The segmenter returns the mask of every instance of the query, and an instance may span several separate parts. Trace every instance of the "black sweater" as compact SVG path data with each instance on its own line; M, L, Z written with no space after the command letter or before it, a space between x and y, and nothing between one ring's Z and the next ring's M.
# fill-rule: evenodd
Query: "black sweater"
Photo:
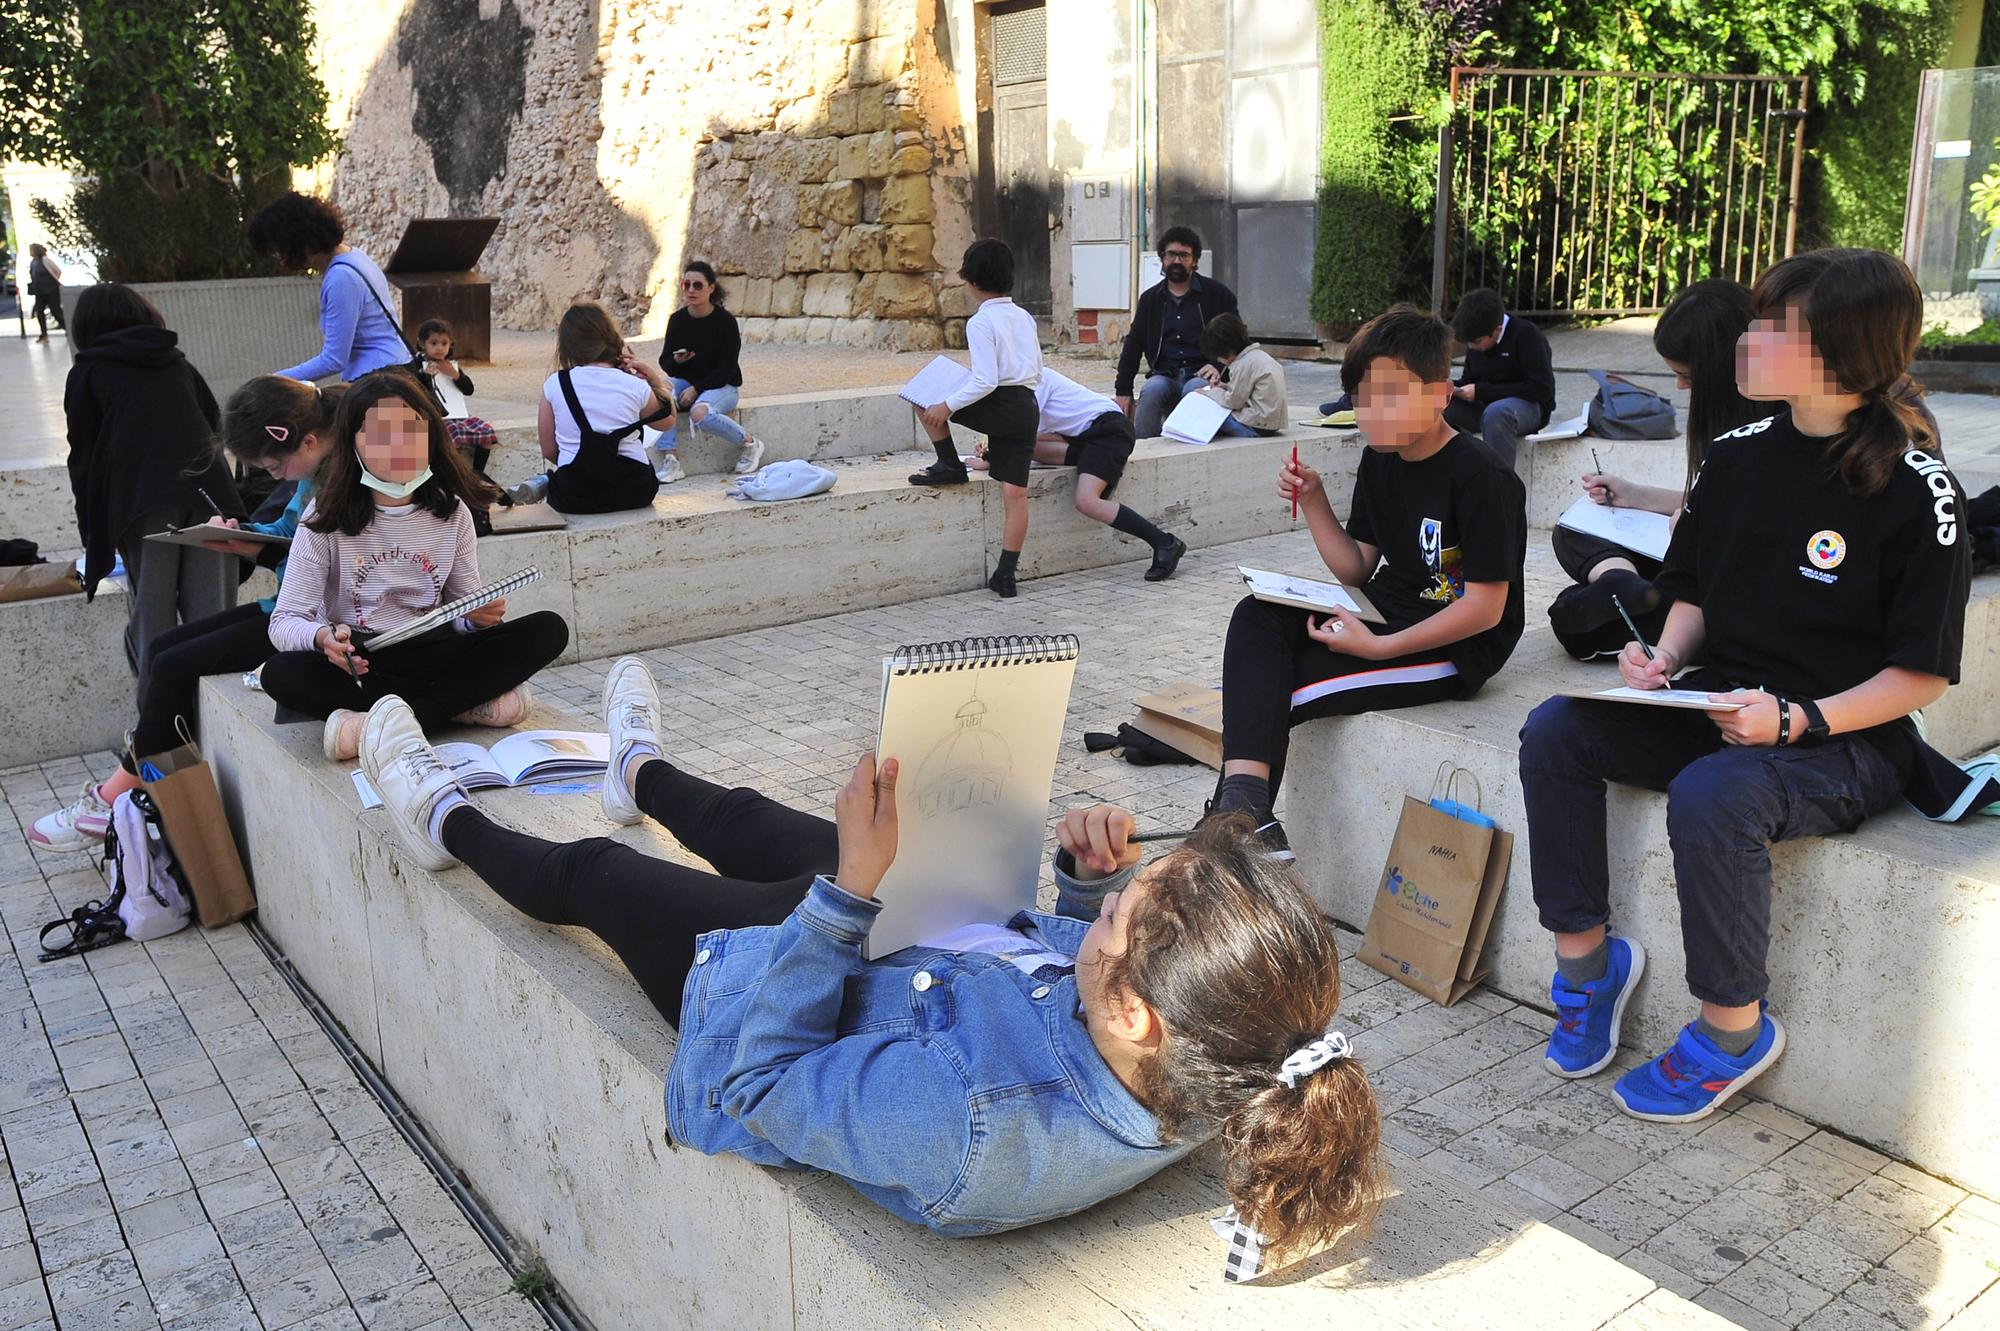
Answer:
M143 536L133 525L150 515L183 524L208 517L213 511L198 491L205 490L228 515L241 516L238 490L214 445L219 409L205 381L177 348L177 334L163 328L137 326L113 330L77 355L67 380L65 402L70 450L68 465L86 557L83 578L88 595L111 570L119 547Z
M696 318L683 306L670 314L660 361L661 367L671 376L686 380L694 386L698 393L726 386L740 386L743 382L739 359L741 344L740 332L735 317L725 308L716 305L706 317ZM694 354L681 362L674 359L675 351L684 349Z
M1166 304L1169 298L1167 281L1163 279L1142 293L1131 325L1124 342L1117 368L1114 393L1119 396L1131 396L1142 354L1146 357L1150 373L1160 373ZM1207 322L1221 314L1238 311L1237 297L1229 288L1214 279L1197 274L1193 277L1188 295L1182 299L1194 304L1196 337Z
M1544 426L1555 408L1555 386L1550 347L1544 332L1523 317L1509 316L1502 336L1490 351L1467 348L1460 385L1473 385L1475 403L1481 407L1509 398L1523 399L1540 406Z

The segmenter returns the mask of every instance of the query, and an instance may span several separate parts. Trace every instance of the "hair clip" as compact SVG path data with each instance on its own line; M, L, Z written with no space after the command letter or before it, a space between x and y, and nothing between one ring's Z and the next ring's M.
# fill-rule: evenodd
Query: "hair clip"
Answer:
M266 433L274 440L281 443L289 441L289 427L273 424L264 427Z

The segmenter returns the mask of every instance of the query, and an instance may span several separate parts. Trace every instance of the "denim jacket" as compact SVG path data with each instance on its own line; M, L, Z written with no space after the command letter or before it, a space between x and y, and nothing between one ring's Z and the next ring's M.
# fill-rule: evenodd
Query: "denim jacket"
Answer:
M792 915L779 926L717 931L701 936L684 993L679 1043L666 1083L667 1117L673 1140L710 1154L731 1153L758 1164L829 1171L896 1216L953 1237L991 1233L1067 1215L1117 1195L1187 1155L1206 1138L1196 1132L1165 1143L1154 1118L1118 1081L1097 1051L1085 1026L1074 974L1045 983L998 956L912 947L871 963L860 949L880 905L851 895L822 876ZM1051 949L1074 956L1104 894L1121 888L1131 871L1080 884L1058 860L1059 915L1024 912L1011 923L1035 926Z

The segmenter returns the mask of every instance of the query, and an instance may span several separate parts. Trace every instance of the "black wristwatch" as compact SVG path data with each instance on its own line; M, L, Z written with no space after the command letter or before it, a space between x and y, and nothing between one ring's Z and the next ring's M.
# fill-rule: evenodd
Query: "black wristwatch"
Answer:
M1803 697L1793 700L1805 715L1807 723L1798 741L1803 744L1816 744L1822 742L1830 736L1830 728L1819 705L1812 699Z

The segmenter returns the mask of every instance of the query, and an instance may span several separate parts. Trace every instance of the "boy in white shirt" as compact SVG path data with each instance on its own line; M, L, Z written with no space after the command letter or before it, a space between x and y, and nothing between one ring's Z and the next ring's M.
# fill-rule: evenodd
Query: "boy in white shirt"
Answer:
M1043 367L1035 393L1040 426L1032 457L1036 462L1077 467L1074 507L1082 514L1151 545L1154 559L1145 574L1146 581L1170 579L1188 546L1135 511L1110 499L1137 442L1132 422L1112 399L1086 388L1049 367ZM987 461L979 458L968 465L986 471Z
M972 371L967 381L944 400L919 411L919 418L939 457L934 465L909 477L912 485L958 485L969 480L967 468L960 461L948 425L952 420L987 437L986 471L1003 486L1004 517L1002 554L987 585L1004 599L1016 596L1015 572L1029 523L1027 484L1039 419L1034 392L1042 371L1038 331L1032 316L1011 302L1014 271L1012 252L1000 240L976 240L965 252L958 274L980 305L965 327Z

